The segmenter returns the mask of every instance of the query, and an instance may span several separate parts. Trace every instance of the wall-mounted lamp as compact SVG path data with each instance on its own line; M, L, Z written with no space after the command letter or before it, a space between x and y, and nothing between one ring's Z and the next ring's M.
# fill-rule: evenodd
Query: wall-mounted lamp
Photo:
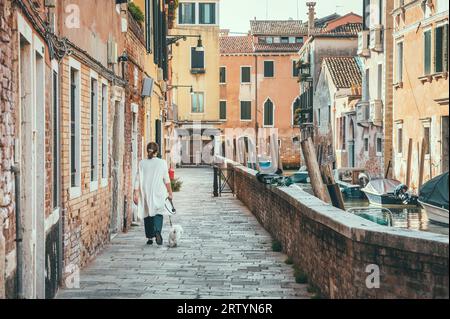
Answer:
M175 88L190 88L190 94L193 95L194 93L193 86L191 85L174 85L172 86L168 86L168 91L169 91Z
M197 52L204 52L204 48L201 35L178 35L174 36L169 36L167 39L167 44L168 46L172 45L181 40L186 41L188 37L189 38L198 38L196 49Z

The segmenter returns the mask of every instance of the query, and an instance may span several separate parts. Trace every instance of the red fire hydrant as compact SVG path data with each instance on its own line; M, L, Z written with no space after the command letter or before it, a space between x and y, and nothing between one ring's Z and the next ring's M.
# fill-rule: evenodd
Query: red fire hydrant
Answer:
M171 180L174 180L175 178L175 172L173 168L171 167L169 170L169 176Z

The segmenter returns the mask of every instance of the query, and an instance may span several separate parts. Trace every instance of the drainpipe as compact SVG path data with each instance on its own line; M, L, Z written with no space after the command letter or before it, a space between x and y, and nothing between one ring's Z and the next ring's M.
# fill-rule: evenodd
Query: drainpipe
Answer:
M256 53L255 55L255 125L256 141L255 139L256 145L256 165L258 164L258 160L257 160L259 149L259 145L258 136L259 132L258 113L258 57Z
M14 175L15 179L15 193L16 229L16 291L16 295L17 299L24 299L23 290L22 280L23 264L23 249L22 226L21 217L20 196L21 198L20 189L20 170L17 164L11 167L11 171Z

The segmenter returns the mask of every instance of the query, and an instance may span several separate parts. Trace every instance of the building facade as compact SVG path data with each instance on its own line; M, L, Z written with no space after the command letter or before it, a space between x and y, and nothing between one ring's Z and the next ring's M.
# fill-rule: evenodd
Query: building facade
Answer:
M220 118L223 123L222 128L235 128L256 130L266 128L277 128L280 147L281 161L285 167L298 167L300 162L299 129L294 122L294 111L298 102L298 95L296 91L298 85L297 52L301 47L307 34L307 29L301 21L292 20L282 21L274 21L254 20L250 22L251 27L249 36L222 36L220 40L221 55L220 78Z
M77 287L80 269L90 262L115 233L127 230L133 220L133 208L131 204L132 181L138 160L143 156L145 143L156 138L158 132L153 124L164 119L161 115L168 96L161 90L167 79L168 62L162 50L166 35L162 26L165 22L166 3L158 0L135 1L134 5L144 12L144 21L123 1L27 1L8 1L0 3L1 20L0 67L2 81L1 104L0 247L0 298L50 298L55 296L59 286ZM159 77L159 70L165 70L166 74ZM99 17L98 12L108 13Z
M182 153L181 158L173 158L174 164L185 165L194 165L211 164L213 159L210 152L202 152L206 149L212 150L213 140L210 135L220 135L220 133L214 132L220 124L219 117L219 13L220 0L200 0L190 1L180 0L169 36L169 51L172 61L170 80L170 84L167 90L171 92L172 99L171 104L173 109L177 109L177 130L172 139L181 145Z
M394 177L399 180L405 182L409 179L409 186L417 192L420 184L440 174L448 171L449 111L448 106L449 102L448 91L449 87L448 74L448 23L449 16L448 1L433 0L429 1L395 1L395 6L392 13L394 22L394 44L393 117ZM422 157L422 147L425 152Z

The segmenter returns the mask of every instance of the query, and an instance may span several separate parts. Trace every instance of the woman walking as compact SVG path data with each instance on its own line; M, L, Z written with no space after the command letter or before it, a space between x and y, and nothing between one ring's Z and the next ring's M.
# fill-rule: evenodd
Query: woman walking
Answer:
M134 187L134 201L138 208L138 213L141 219L144 219L146 230L146 235L148 240L147 244L152 246L154 237L158 245L163 245L163 240L161 235L163 224L163 216L165 208L165 202L168 197L172 201L173 195L168 170L168 164L163 160L156 157L159 151L159 145L155 143L149 143L147 147L148 159L140 161Z

